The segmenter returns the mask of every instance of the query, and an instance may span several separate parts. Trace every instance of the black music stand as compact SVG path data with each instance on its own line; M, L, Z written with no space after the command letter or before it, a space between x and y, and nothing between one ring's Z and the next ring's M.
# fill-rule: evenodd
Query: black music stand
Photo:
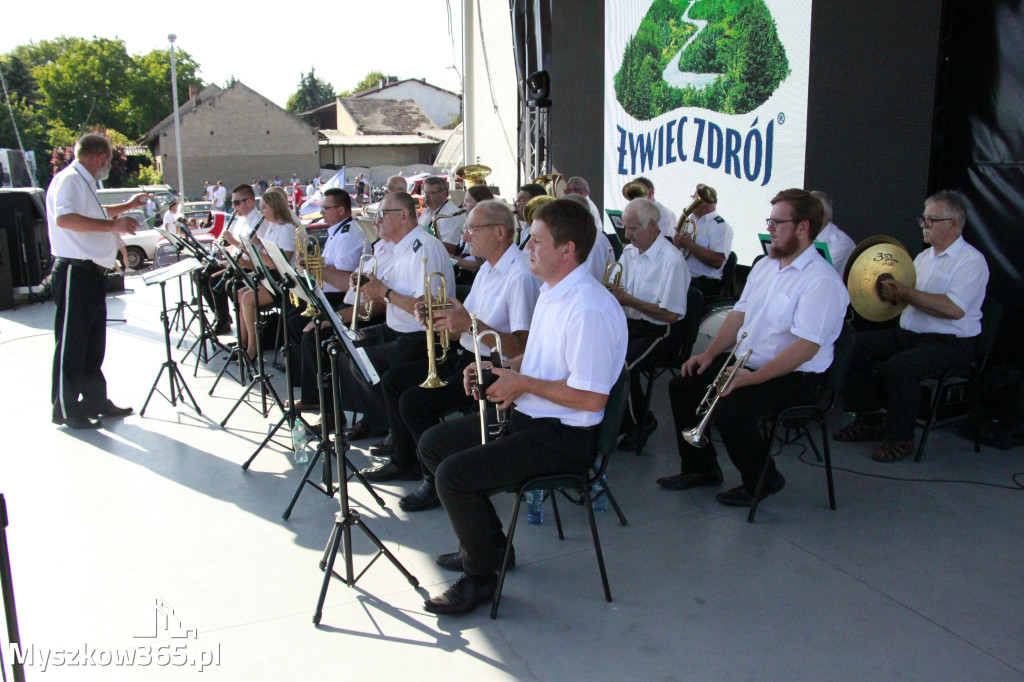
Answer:
M223 428L238 407L247 400L250 393L256 386L260 387L262 409L261 414L266 418L269 414L269 409L267 398L268 394L272 397L281 410L285 409L282 401L265 370L265 364L261 339L263 324L257 320L254 331L257 351L252 377L242 394L220 424ZM272 295L276 292L266 281L264 274L259 270L246 271L228 254L233 266L240 274L245 284L253 293L255 298L261 286L267 289ZM241 242L247 256L256 268L262 262L248 238L243 237ZM254 298L254 306L257 316L259 311L258 301ZM237 347L247 357L247 353L239 343Z
M185 321L185 309L192 313L192 317L194 321L195 313L190 303L185 302L183 280L179 278L178 282L179 288L179 298L176 304L174 313L171 317L170 324L173 331L182 331L182 336L176 346L180 349L189 326ZM153 228L175 248L177 256L177 261L181 261L181 254L187 250L187 245L170 231L160 227ZM190 277L190 288L194 291L194 283Z
M198 368L200 361L207 363L222 351L227 351L226 347L220 342L206 318L204 310L202 291L197 297L197 307L193 317L186 326L183 336L187 333L193 321L198 320L199 326L199 333L196 340L183 357L183 364L190 354L195 353L196 357L196 362L194 370L194 377L198 375ZM180 222L176 224L182 229L180 241L186 245L196 259L208 264L216 264L209 251L198 241L184 223ZM209 342L215 350L212 355L207 349L207 342ZM165 236L171 234L165 230Z
M319 625L324 605L332 576L338 578L349 587L353 587L360 577L383 555L402 573L413 587L419 587L419 582L368 527L358 512L350 508L346 476L341 475L338 486L340 511L336 513L333 528L320 563L324 576L313 620L314 624ZM352 339L341 330L347 329L340 323L321 291L317 290L317 307L334 326L335 338L327 344L331 367L335 432L334 442L339 459L347 462L347 445L341 420L341 389L338 377L340 357L343 353L347 355L366 381L370 383L377 383L379 379L363 348L355 347ZM357 527L377 547L377 552L358 575L354 575L351 533L352 527ZM339 549L344 553L346 574L342 576L333 570ZM329 440L328 434L324 432L324 442Z
M8 651L13 651L15 645L20 645L20 638L18 626L13 585L6 534L6 529L8 521L5 498L0 493L0 588L5 611L9 647ZM12 672L15 682L24 682L24 664L15 659L12 663ZM0 674L4 668L2 653L0 653Z
M342 481L346 480L345 469L355 476L382 508L386 507L386 503L373 488L360 471L347 457L347 442L343 439L332 442L326 430L327 418L323 415L321 424L322 432L320 441L309 461L287 507L282 516L286 521L290 516L291 512L306 484L328 496L333 496L332 454L338 463L339 477ZM334 337L343 339L342 348L359 368L364 380L372 384L379 383L379 378L364 350L354 346L355 334L341 323L320 288L307 277L295 277L299 285L295 290L300 299L312 304L318 310L314 318L315 348L322 348L321 324L329 322L330 332ZM321 354L317 352L318 389L320 405L325 405L326 391ZM322 485L311 480L309 476L321 457L323 457ZM340 404L340 386L335 379L332 383L334 405Z
M147 286L155 283L160 285L162 303L161 320L164 331L166 357L140 412L140 416L144 416L147 407L154 393L159 393L175 407L178 399L184 403L184 395L187 395L197 413L201 415L201 411L187 386L183 377L171 353L170 328L166 296L166 282L171 279L179 278L200 268L203 265L192 257L156 271L144 274L142 278ZM169 377L169 395L163 395L157 388L161 377L166 369Z
M245 377L256 375L252 360L248 357L247 350L241 347L240 343L236 343L230 350L221 369L211 387L208 395L212 396L222 377L227 374L233 377L239 384L245 384ZM246 271L239 265L237 261L223 245L218 242L214 244L221 254L226 265L225 282L225 288L235 291L242 285L248 286ZM235 321L235 330L241 330L241 315L238 305L233 305ZM230 368L232 361L238 365L238 377L231 375Z

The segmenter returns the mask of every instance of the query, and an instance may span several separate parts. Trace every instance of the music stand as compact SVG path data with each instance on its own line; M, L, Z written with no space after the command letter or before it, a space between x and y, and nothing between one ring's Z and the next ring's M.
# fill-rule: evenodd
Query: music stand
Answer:
M208 395L212 396L220 380L226 373L230 375L229 367L233 361L237 363L239 371L238 377L231 376L240 384L245 384L245 376L252 376L255 372L252 361L248 356L246 349L242 348L240 343L236 343L226 357L225 362L212 385ZM225 272L223 276L224 288L231 290L237 290L239 284L246 284L246 276L245 271L237 262L228 250L219 242L215 242L215 247L220 253L225 264ZM237 305L233 305L236 331L241 329L241 318L240 311Z
M183 279L179 278L179 298L175 306L175 311L170 321L171 329L183 331L176 348L180 348L190 325L185 323L185 308L193 313L192 320L195 320L195 313L190 304L184 301ZM186 244L173 233L161 227L154 227L155 230L175 248L179 263L182 253L187 250L192 255ZM190 277L191 290L195 293L194 282Z
M186 326L183 336L191 326L192 322L198 319L200 332L196 340L183 357L183 363L192 352L196 352L196 364L194 370L194 378L198 373L198 366L200 361L207 363L222 351L228 350L219 340L205 317L202 292L200 290L197 297L197 308L193 317ZM215 260L207 249L192 234L186 224L179 221L178 225L182 231L180 240L192 253L194 257L208 264L217 264ZM208 340L216 350L212 355L208 352L206 344ZM165 230L165 234L171 234Z
M322 433L320 441L305 470L282 517L287 520L306 483L325 495L333 496L333 475L331 467L332 450L338 461L339 478L346 479L344 470L348 469L360 482L382 508L387 506L360 471L347 457L347 442L338 440L332 443L327 433ZM356 336L350 329L342 324L319 287L310 278L296 275L295 280L299 285L295 290L297 296L314 306L317 311L314 321L315 348L320 349L322 345L321 323L328 322L332 335L344 339L345 352L354 359L364 380L372 384L379 383L379 378L364 349L355 347ZM311 480L309 475L322 455L323 459L322 486ZM317 380L320 405L326 405L326 391L323 380ZM340 404L340 383L335 391L332 381L332 394L334 405ZM324 377L321 354L317 352L318 377ZM321 424L324 430L327 420L324 414ZM339 451L336 442L344 443Z
M171 353L170 326L167 310L166 291L166 281L175 278L179 278L200 268L203 265L192 257L161 269L143 275L142 279L147 286L155 283L160 285L162 302L161 320L163 325L165 341L166 359L161 368L140 412L140 416L144 416L147 407L154 393L159 393L174 406L179 398L184 402L183 394L187 395L197 413L202 413L189 389ZM168 370L169 380L169 395L165 395L159 392L157 387L164 370Z
M280 408L284 410L283 403L272 384L270 380L270 376L266 374L261 338L262 323L257 322L254 329L257 352L255 359L255 365L251 379L240 397L220 424L223 428L238 407L245 401L252 390L259 384L261 395L262 414L266 418L269 414L269 409L267 401L268 392ZM218 245L228 258L246 286L257 296L260 287L264 285L273 295L274 291L265 282L263 274L259 270L245 271L229 253ZM262 263L248 238L243 237L241 243L254 267L258 267L256 263ZM254 308L257 316L259 312L258 301L254 298ZM237 347L247 357L247 353L239 343Z
M324 576L313 619L314 624L319 625L325 600L332 576L337 577L349 587L353 587L360 577L383 555L402 573L413 587L419 587L419 582L367 526L358 511L350 509L346 475L339 475L339 510L336 514L333 528L320 563ZM376 372L364 350L355 346L352 338L341 330L351 331L342 325L320 289L313 284L316 295L314 304L330 323L335 334L333 339L328 345L332 378L333 408L335 429L334 442L339 461L351 466L346 454L348 447L341 420L341 385L338 377L340 369L339 359L343 353L347 355L364 379L373 384L379 382ZM358 527L377 549L376 554L358 575L354 575L351 535L352 527ZM346 572L344 576L337 574L333 568L340 548L344 555ZM357 471L357 476L369 488L368 484ZM328 433L324 432L324 441L329 441Z

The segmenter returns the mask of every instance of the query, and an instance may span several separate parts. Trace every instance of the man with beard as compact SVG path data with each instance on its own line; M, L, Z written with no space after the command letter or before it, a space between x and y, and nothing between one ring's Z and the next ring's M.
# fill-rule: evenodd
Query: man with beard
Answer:
M54 333L55 337L51 398L53 423L75 429L101 428L100 416L123 417L133 412L131 407L118 407L109 400L102 365L105 353L106 323L106 273L115 264L119 234L135 234L139 226L135 219L121 215L124 211L145 205L150 194L136 194L125 204L102 206L96 192L97 183L106 179L110 171L113 151L110 141L100 134L91 133L82 136L75 144L76 160L53 178L46 194L46 209L51 250L55 258L52 293L56 306Z
M715 415L725 449L742 477L742 485L716 495L716 500L727 506L750 506L764 462L766 443L757 424L767 405L775 412L790 406L815 402L824 385L824 373L833 361L833 346L841 331L849 297L837 273L811 246L823 223L823 205L807 191L789 188L773 197L771 216L766 222L773 241L769 256L755 264L741 297L706 351L689 359L669 387L681 462L681 474L658 479L659 486L672 490L721 485L723 477L713 444L703 449L690 445L680 434L697 424L696 410L710 383L715 379L727 359L727 351L738 342L737 357L753 349L745 368L738 370L730 386L721 392ZM766 473L765 496L781 491L786 481L771 463Z

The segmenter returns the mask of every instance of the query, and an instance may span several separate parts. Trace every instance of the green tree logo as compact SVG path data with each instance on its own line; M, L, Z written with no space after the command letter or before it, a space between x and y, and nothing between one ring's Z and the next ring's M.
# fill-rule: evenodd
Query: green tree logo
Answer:
M630 115L639 120L649 120L679 107L697 107L728 114L748 113L765 102L790 73L785 50L778 36L775 22L763 0L655 0L626 46L621 66L613 79L617 100Z

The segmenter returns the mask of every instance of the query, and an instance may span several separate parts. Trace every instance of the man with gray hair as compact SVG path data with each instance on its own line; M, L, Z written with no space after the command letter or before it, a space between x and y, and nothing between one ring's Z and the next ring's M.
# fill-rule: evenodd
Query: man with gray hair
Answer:
M595 226L599 233L603 231L603 219L600 211L590 197L590 191L589 184L586 179L575 175L568 180L564 189L564 196L577 195L583 197L586 201L589 210L594 219Z
M883 440L871 457L878 462L893 462L901 460L913 451L915 421L918 413L922 380L952 366L969 363L974 357L976 337L981 331L981 313L989 272L984 256L961 238L966 218L966 207L958 192L942 191L926 199L923 215L918 219L925 243L931 246L915 257L916 283L914 289L892 278L880 283L880 297L893 303L906 303L898 328L858 332L843 391L846 410L858 414L853 422L832 435L838 441ZM879 362L884 363L885 402L872 368Z
M848 257L855 247L855 242L832 222L833 218L833 202L827 194L815 189L811 194L823 204L825 226L819 234L816 240L827 244L832 263L840 277L844 276L845 268Z
M120 215L130 209L143 206L151 196L144 193L134 195L124 204L102 206L96 191L97 184L108 178L114 150L108 138L91 132L80 137L75 146L75 161L53 177L46 194L46 209L51 250L56 259L52 274L52 294L56 307L54 331L55 339L51 395L53 423L75 429L93 429L103 427L98 417L125 417L133 411L130 407L119 408L109 400L102 365L105 353L106 325L106 275L116 259L120 234L134 234L139 226L135 218Z
M638 198L629 202L622 214L622 222L628 243L619 260L622 267L621 284L609 283L610 291L622 306L626 315L629 337L626 360L630 370L631 386L629 409L623 420L621 431L627 435L619 445L623 450L637 449L658 425L653 415L639 413L645 401L639 373L671 358L679 352L680 338L672 333L672 324L686 315L690 273L682 254L667 239L662 239L659 226L660 212L656 204L648 199Z
M437 222L437 236L444 244L450 255L458 255L461 240L462 228L466 218L465 212L459 213L460 209L449 200L449 189L447 181L443 178L436 176L432 176L424 179L423 186L424 207L419 219L419 225L432 234L431 224L436 216L453 216L446 218L439 218Z
M400 175L395 175L388 178L386 185L386 194L396 193L397 192L408 192L408 184L406 179Z

